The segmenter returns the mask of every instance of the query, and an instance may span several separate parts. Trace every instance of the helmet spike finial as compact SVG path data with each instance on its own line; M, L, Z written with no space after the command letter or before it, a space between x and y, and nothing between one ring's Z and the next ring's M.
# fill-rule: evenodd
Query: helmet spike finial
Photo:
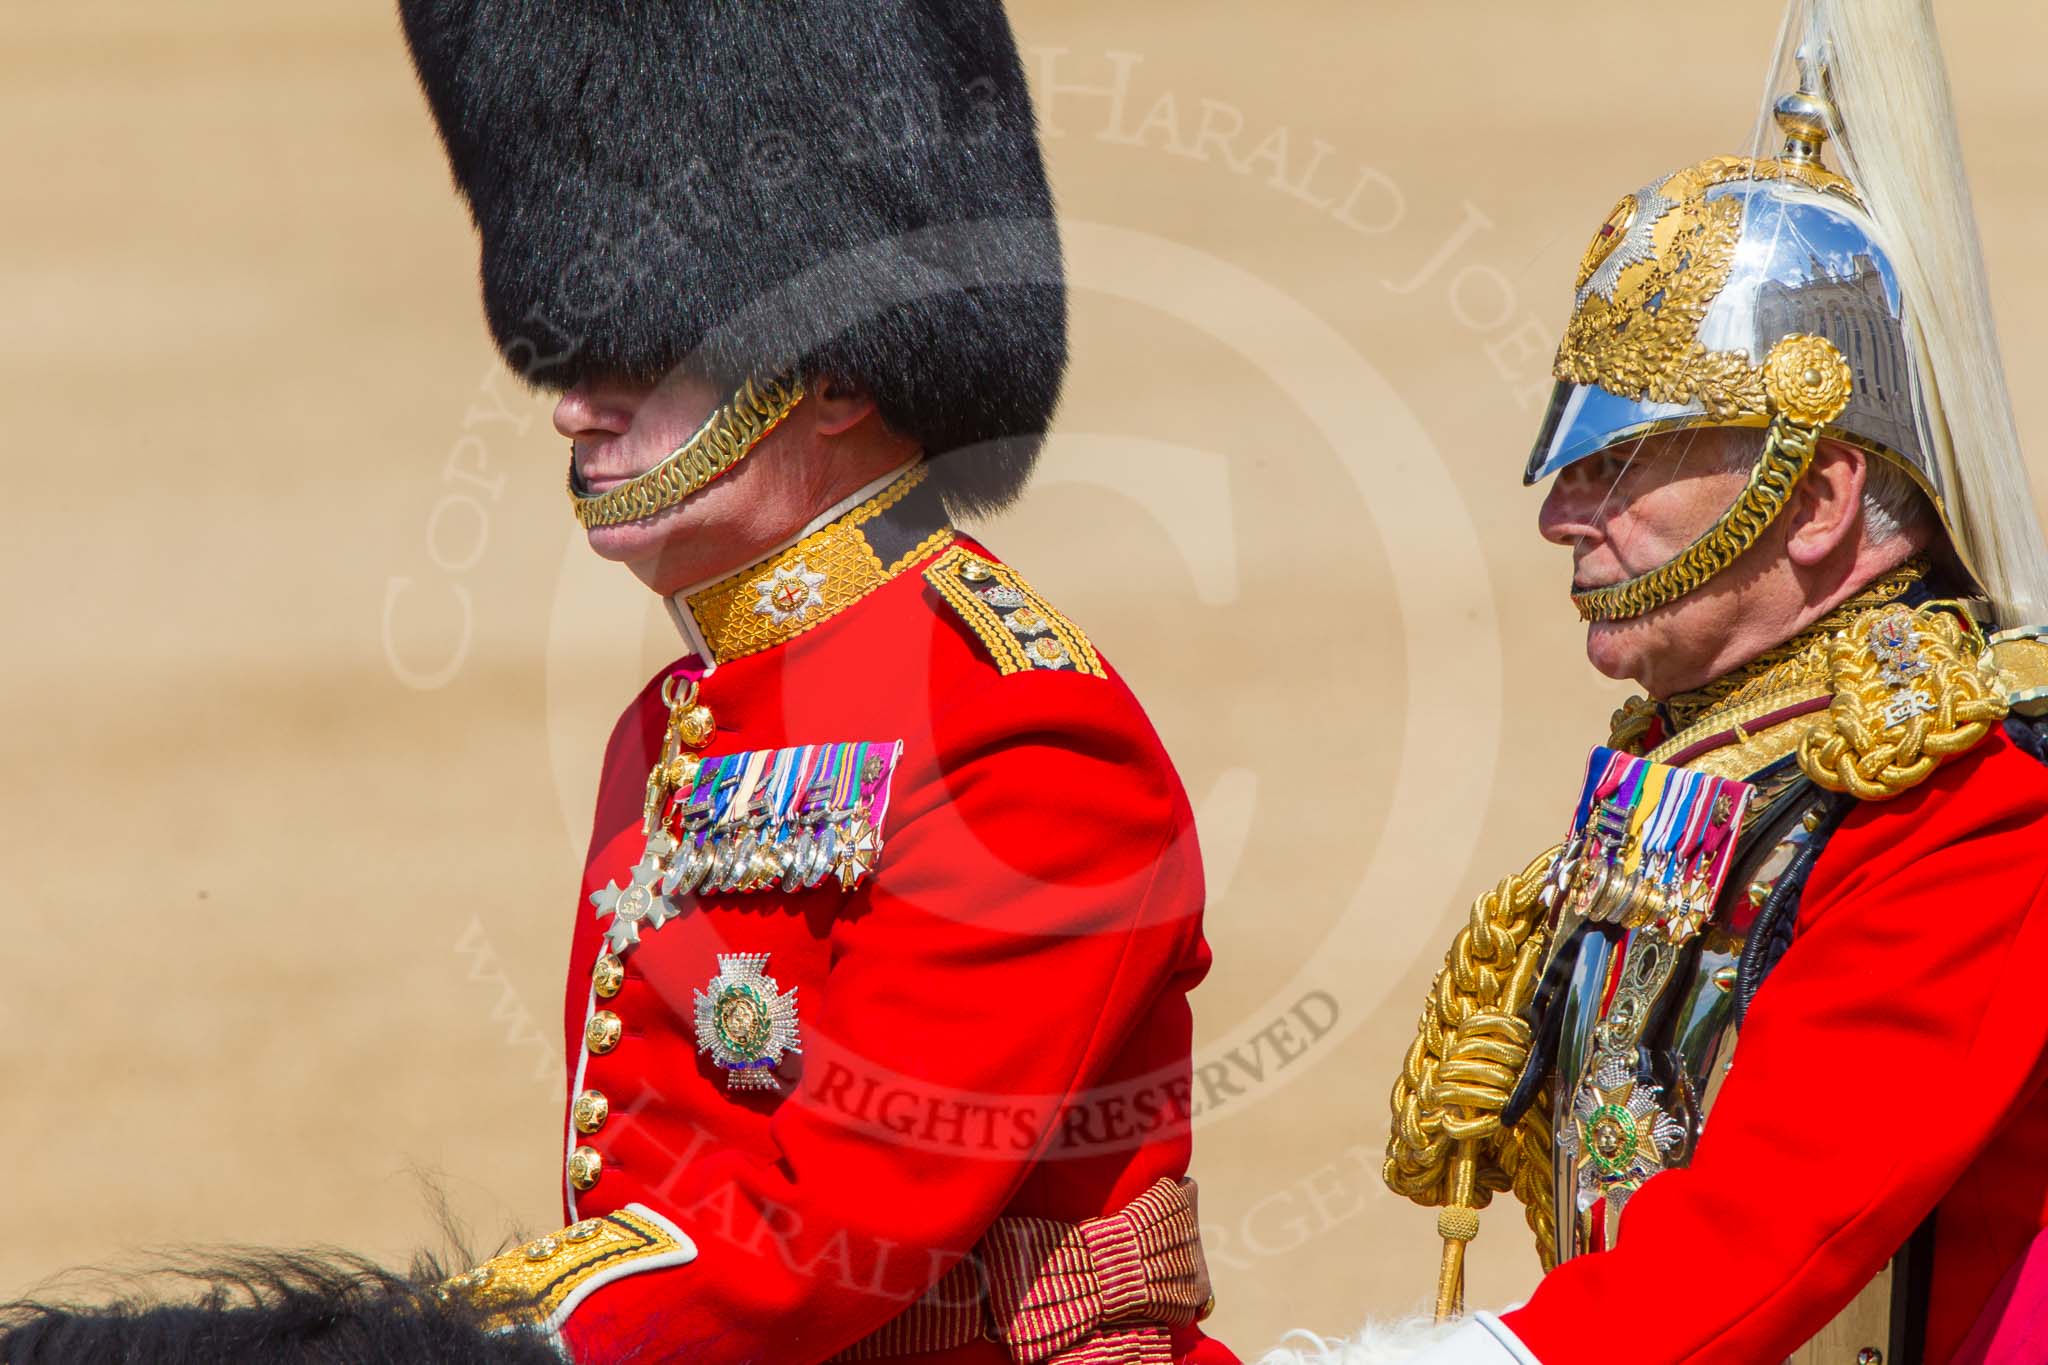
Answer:
M1827 78L1825 61L1809 46L1801 48L1797 58L1801 78L1798 89L1781 97L1774 106L1774 119L1786 138L1781 156L1788 162L1818 164L1835 118L1835 108L1825 94Z

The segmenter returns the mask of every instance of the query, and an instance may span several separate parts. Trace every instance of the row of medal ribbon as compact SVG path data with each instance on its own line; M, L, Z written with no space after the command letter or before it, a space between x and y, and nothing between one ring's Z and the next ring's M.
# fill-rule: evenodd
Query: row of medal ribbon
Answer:
M778 885L786 892L815 887L834 874L848 891L860 884L879 859L891 780L902 751L902 742L847 742L738 753L704 760L691 787L675 796L670 817L678 831L662 887L665 894L762 891Z
M1593 751L1580 801L1555 879L1567 915L1599 922L1616 922L1632 928L1660 922L1678 938L1690 938L1709 917L1729 870L1737 834L1754 790L1749 784L1598 747Z

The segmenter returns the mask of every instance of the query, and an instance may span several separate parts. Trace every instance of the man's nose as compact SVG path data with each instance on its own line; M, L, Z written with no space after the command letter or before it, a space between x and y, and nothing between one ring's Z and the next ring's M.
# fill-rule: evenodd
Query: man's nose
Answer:
M579 383L562 393L553 412L553 424L559 435L571 441L581 436L601 433L622 434L631 426L632 412L616 403L607 403L584 383Z
M1598 512L1608 491L1588 466L1597 466L1599 461L1582 461L1564 468L1556 475L1539 511L1539 531L1547 541L1564 546L1571 546L1596 533Z

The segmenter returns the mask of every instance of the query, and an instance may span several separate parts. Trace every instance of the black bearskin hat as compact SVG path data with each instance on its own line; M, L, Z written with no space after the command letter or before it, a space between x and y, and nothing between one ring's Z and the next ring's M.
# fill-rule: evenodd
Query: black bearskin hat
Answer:
M1066 303L1059 242L1019 52L1000 0L825 0L773 5L731 0L399 0L400 17L455 176L480 233L484 307L501 352L530 383L561 389L590 374L652 381L680 366L725 385L786 369L852 381L874 397L886 422L935 456L933 475L957 511L992 510L1021 489L1055 407L1066 361Z

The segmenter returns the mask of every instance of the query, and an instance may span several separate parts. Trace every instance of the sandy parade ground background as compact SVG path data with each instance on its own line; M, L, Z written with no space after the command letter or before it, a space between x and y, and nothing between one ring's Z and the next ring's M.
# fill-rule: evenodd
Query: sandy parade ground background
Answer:
M0 1202L0 1296L57 1272L175 1243L334 1243L397 1259L433 1235L424 1187L436 1184L480 1241L556 1226L563 963L600 744L620 706L676 645L650 596L586 555L561 499L562 443L492 356L474 295L475 250L384 4L215 0L145 7L95 2L17 9L0 48L7 376L0 397L15 472L0 557L8 647L0 853L11 931L0 961L0 1134L12 1173ZM1520 473L1580 249L1618 194L1688 160L1746 148L1779 11L1775 0L1723 5L1019 2L1076 282L1076 367L1037 491L984 535L1092 635L1138 690L1178 763L1203 823L1217 970L1198 996L1197 1166L1223 1337L1253 1354L1291 1325L1337 1330L1423 1301L1434 1277L1433 1219L1379 1186L1389 1087L1430 975L1472 895L1559 835L1584 752L1625 690L1588 670L1565 593L1568 555L1539 542ZM2048 182L2037 65L2048 15L2005 0L1944 7L1950 50L2022 428L2048 476L2048 273L2036 248ZM1517 1211L1497 1206L1474 1248L1473 1300L1498 1303L1527 1292L1535 1266Z

